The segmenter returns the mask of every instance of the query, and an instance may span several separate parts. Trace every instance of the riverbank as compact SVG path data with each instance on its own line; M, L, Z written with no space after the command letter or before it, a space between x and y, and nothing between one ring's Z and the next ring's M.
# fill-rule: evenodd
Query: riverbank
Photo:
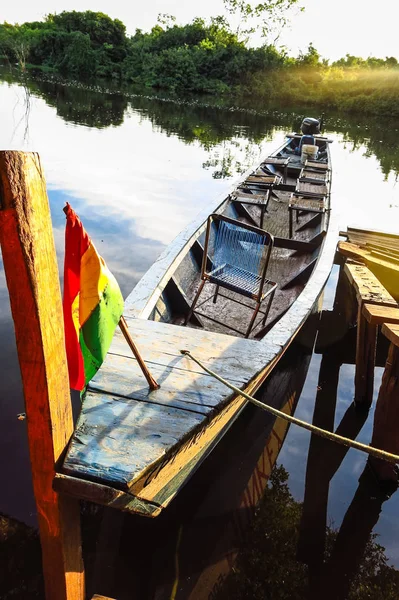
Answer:
M46 17L45 21L18 25L0 24L0 60L6 65L18 65L21 71L36 69L87 82L90 77L98 77L121 84L135 84L150 90L166 92L182 97L195 93L206 94L221 101L227 98L237 104L251 102L255 105L277 105L286 108L300 104L318 111L337 110L341 112L399 118L399 64L395 57L361 59L350 55L329 64L310 43L306 53L300 53L297 58L288 56L285 50L268 43L256 48L250 47L248 39L243 39L220 17L215 17L208 23L198 18L185 25L177 25L171 20L157 24L147 33L137 30L133 36L127 36L124 24L101 13L72 11Z

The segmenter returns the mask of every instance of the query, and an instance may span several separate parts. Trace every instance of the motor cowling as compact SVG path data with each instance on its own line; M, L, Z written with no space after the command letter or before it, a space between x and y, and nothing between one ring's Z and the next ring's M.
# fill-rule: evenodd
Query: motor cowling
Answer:
M303 119L301 126L301 132L305 135L311 135L320 134L320 121L317 119L308 117Z

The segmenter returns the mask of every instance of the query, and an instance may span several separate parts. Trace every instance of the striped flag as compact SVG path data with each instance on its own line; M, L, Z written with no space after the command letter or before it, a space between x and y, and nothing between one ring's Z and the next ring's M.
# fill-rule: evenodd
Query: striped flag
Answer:
M115 330L123 313L124 302L118 283L107 267L84 228L79 218L68 203L64 209L66 216L64 277L64 293L63 302L65 335L69 374L70 388L81 391L99 369L109 349Z

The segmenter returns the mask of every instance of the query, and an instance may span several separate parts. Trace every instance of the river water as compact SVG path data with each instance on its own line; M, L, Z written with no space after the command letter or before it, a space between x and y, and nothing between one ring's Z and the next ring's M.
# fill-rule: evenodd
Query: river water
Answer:
M35 150L39 152L47 181L58 260L62 276L64 221L63 206L67 200L75 208L126 296L164 248L206 204L225 192L246 169L280 145L286 132L297 128L306 111L300 108L290 112L215 106L203 99L181 102L133 92L40 80L14 81L8 73L2 73L0 81L1 149ZM397 232L399 221L399 124L356 116L327 115L325 131L333 141L333 208L339 213L341 228L351 225ZM1 417L0 440L0 512L32 525L37 523L31 487L25 422L17 419L24 406L4 272L0 261L0 403ZM366 460L351 449L331 482L328 503L328 522L338 528L354 495ZM303 501L306 464L310 436L306 431L290 428L278 461L288 470L290 492L296 500ZM383 504L382 513L374 529L386 551L389 563L399 567L399 525L396 519L399 503L399 493ZM309 371L296 415L311 421L317 389L321 355L315 353L311 360ZM354 365L342 365L339 377L336 426L353 398ZM325 308L331 308L337 276L335 267L325 294ZM368 443L371 435L372 412L357 439ZM377 368L376 393L383 369Z

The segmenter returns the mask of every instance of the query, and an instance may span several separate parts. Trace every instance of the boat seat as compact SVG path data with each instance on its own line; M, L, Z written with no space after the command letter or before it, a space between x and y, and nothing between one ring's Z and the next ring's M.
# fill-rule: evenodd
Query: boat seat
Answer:
M320 171L306 167L301 170L298 181L304 183L309 183L317 185L322 185L326 183L328 179L328 173L325 171Z
M305 167L311 168L316 170L329 172L331 170L328 165L324 162L308 159L307 159L305 163Z
M289 216L289 238L292 238L293 234L293 213L296 212L296 218L298 223L298 217L299 211L304 211L312 213L325 213L327 208L326 203L326 196L317 197L313 197L301 196L293 193L290 198L288 206Z
M261 194L236 194L232 197L234 202L238 202L243 205L249 205L256 206L260 208L260 220L259 227L263 230L264 220L264 216L267 211L267 208L270 198L271 189L267 189Z
M306 197L304 196L311 197L317 197L322 198L327 195L327 188L326 183L316 184L311 182L303 181L298 181L294 194L299 196Z
M273 237L266 231L214 213L208 218L204 250L204 256L209 256L211 263L210 269L204 260L201 271L201 282L190 309L185 319L184 326L188 323L193 313L211 320L248 338L255 325L255 320L260 308L262 301L268 297L268 302L266 310L263 314L262 324L265 325L277 284L267 279L266 274L273 244ZM212 303L216 303L218 294L232 302L237 302L252 310L252 315L245 334L224 322L218 320L208 313L195 311L200 296L207 282L216 285ZM220 288L227 289L255 301L255 308L219 292ZM199 307L206 303L209 297L199 305Z
M274 157L269 157L265 159L261 165L261 168L270 174L276 174L276 167L277 167L283 170L283 182L286 183L287 179L288 169L288 165L291 157L282 158Z

